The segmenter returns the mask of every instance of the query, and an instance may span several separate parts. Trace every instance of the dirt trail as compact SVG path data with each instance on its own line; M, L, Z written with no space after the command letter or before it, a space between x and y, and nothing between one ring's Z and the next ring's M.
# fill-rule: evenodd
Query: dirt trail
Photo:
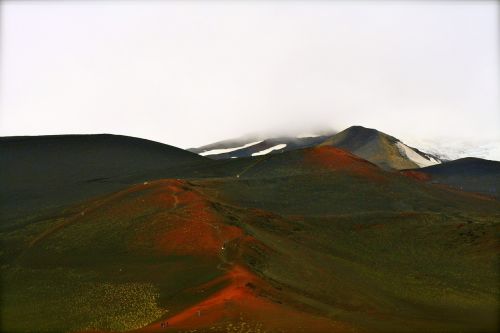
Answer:
M242 244L256 240L247 235L239 228L226 224L223 218L215 212L210 204L213 198L208 197L200 190L184 186L185 191L176 194L183 205L183 213L188 215L191 220L185 225L191 229L198 229L200 225L209 225L220 246L215 254L220 259L217 267L223 274L201 285L186 289L186 293L197 293L222 286L222 288L196 303L175 314L140 329L134 332L159 332L183 330L193 330L206 331L211 327L221 331L226 331L227 325L240 324L250 325L260 331L259 327L268 326L272 329L281 329L283 325L285 331L306 331L301 325L312 327L321 332L331 332L332 322L327 319L300 312L289 306L273 300L273 296L276 291L264 280L240 263L235 254L240 251ZM193 201L185 201L189 197ZM233 228L239 230L237 234ZM189 212L194 212L190 217ZM205 231L203 238L207 236ZM202 239L197 243L203 243ZM235 240L237 244L230 242Z
M165 331L160 322L169 322L169 329L182 329L192 327L204 327L214 323L226 315L232 317L234 314L228 313L227 308L232 306L244 299L252 299L256 297L248 286L253 284L258 278L242 266L237 264L229 259L227 243L245 236L243 230L237 227L225 224L223 219L214 212L206 195L198 190L188 187L184 187L181 191L170 193L174 199L173 208L177 208L179 203L183 203L183 214L188 214L183 217L188 219L186 227L192 229L198 229L200 224L210 226L219 248L213 254L218 256L220 261L216 268L224 274L202 285L193 288L189 291L205 290L212 286L227 284L222 289L209 296L204 300L170 317L138 330L138 332L148 332ZM205 233L203 238L209 236Z

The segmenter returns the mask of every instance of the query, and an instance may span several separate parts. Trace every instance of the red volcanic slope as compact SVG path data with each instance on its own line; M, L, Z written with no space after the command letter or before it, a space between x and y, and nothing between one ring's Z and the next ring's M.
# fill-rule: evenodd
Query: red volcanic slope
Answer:
M166 214L161 214L161 220L153 221L153 225L159 224L157 232L139 232L131 247L139 247L144 242L153 243L155 250L162 255L186 255L200 257L220 258L220 267L224 274L204 284L185 291L197 293L221 286L218 290L209 295L203 300L162 321L168 322L168 330L188 330L192 329L207 330L211 327L224 328L226 324L245 323L267 329L280 329L288 332L305 331L306 327L312 327L316 331L344 330L342 324L336 323L328 319L302 312L273 300L270 295L277 292L268 283L238 262L238 258L233 262L228 262L224 255L224 248L226 243L237 240L240 251L249 243L258 242L253 237L246 235L241 228L226 224L221 216L214 210L210 201L204 194L197 191L185 181L177 180L160 180L149 183L137 185L112 197L122 199L128 193L134 194L140 190L144 190L141 196L134 196L137 202L124 201L100 212L114 216L133 216L138 210L154 207L164 210ZM161 322L156 322L135 332L162 332L167 329L161 327Z
M99 217L122 218L129 218L142 215L146 211L158 211L144 225L142 230L136 230L135 237L129 245L132 249L143 248L151 249L150 243L159 255L179 255L206 256L216 257L225 243L244 235L242 230L235 226L225 224L223 220L214 210L206 197L189 186L186 181L180 180L166 179L137 185L106 198L94 201L82 208L82 216L88 217L97 213ZM65 225L75 222L80 218L79 214L76 218L65 221ZM59 226L53 229L58 229L64 226ZM49 234L57 230L46 232Z
M217 331L225 331L229 322L234 329L244 322L247 328L270 330L277 330L289 332L349 332L349 328L343 324L337 323L324 318L304 313L266 297L265 291L261 294L262 288L266 288L266 283L258 277L240 265L235 265L227 274L199 287L201 289L207 288L214 284L227 282L227 286L200 302L171 317L134 332L164 332L166 328L161 327L162 322L168 325L167 329L177 330L193 330L210 331L210 327Z
M330 146L320 146L305 150L305 154L304 159L307 164L325 170L337 170L346 171L363 176L371 178L375 180L381 180L385 178L382 170L370 162L360 158L344 150Z
M238 253L258 240L248 235L239 227L227 224L222 216L213 208L213 204L206 195L198 191L187 182L182 180L165 179L137 185L108 197L98 199L88 203L81 208L83 213L55 228L51 233L71 223L83 222L79 218L85 216L86 221L93 213L100 217L127 218L141 215L150 210L158 212L142 225L143 229L137 229L129 245L132 250L153 251L162 256L178 255L220 260L218 267L223 274L201 285L188 288L183 292L199 294L208 290L216 290L207 294L206 298L165 319L135 331L136 332L155 332L193 330L208 331L212 328L225 332L228 324L235 326L242 324L257 330L271 331L278 330L289 332L317 331L322 332L338 332L351 331L343 324L304 312L282 302L281 292L273 288L270 284L247 268L239 259ZM238 244L237 253L230 261L226 258L233 240ZM161 328L161 321L168 322L168 328Z
M243 234L242 230L234 226L224 224L220 217L213 211L208 200L199 193L188 189L180 182L168 185L171 193L162 198L173 208L180 210L180 215L174 216L177 220L174 227L166 233L157 236L155 243L162 254L183 254L209 256L213 256L217 255L225 243L242 236Z

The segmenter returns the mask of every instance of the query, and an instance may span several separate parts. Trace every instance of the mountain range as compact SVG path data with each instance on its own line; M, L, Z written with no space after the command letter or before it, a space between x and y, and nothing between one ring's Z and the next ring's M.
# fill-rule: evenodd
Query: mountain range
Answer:
M429 166L443 162L438 156L426 153L405 144L398 139L377 130L358 126L352 126L338 133L293 137L281 137L262 139L255 137L227 140L218 142L197 148L192 148L188 150L213 159L237 158L270 154L321 145L327 145L344 149L360 157L370 161L385 169L405 169Z
M248 138L224 141L188 151L147 140L117 135L86 135L26 137L5 137L0 139L0 224L2 293L1 332L427 332L498 332L499 322L498 254L500 162L472 158L444 161L377 130L354 126L341 132L307 137Z

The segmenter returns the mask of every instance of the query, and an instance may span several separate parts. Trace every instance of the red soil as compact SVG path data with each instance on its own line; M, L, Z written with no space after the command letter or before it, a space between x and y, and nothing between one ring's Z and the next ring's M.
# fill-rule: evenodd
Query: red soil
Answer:
M144 199L146 204L165 212L156 217L155 221L156 233L139 234L136 239L137 243L152 242L155 250L164 255L181 255L216 256L220 253L225 243L243 236L243 231L238 227L225 224L223 220L215 210L205 196L190 187L185 181L177 180L159 180L146 185L151 191Z
M257 279L247 270L240 266L235 266L224 276L201 287L207 288L214 283L220 283L225 281L229 282L229 285L205 300L195 305L168 319L169 325L176 327L188 328L193 326L194 320L198 327L215 322L225 315L224 307L230 303L241 302L245 300L250 301L256 301L251 289L246 286L255 281ZM200 316L197 315L200 310Z
M170 330L207 330L211 327L216 327L225 332L224 325L230 323L237 327L238 323L243 321L250 325L261 325L265 329L275 330L277 329L288 332L339 332L348 331L347 327L324 318L301 312L290 307L276 302L265 296L262 288L266 288L263 281L243 267L236 265L226 274L198 288L204 289L217 284L227 282L227 286L200 302L169 318L161 321L168 324L168 327L162 329L160 321L137 331L139 332L162 332Z
M324 332L347 331L343 326L328 319L310 314L273 300L271 296L280 293L263 280L241 265L227 261L227 253L238 256L249 246L254 248L256 240L243 232L240 228L226 224L212 202L185 181L177 180L161 180L137 185L106 198L89 203L88 214L98 208L100 216L107 216L111 219L142 217L145 211L152 211L152 217L143 224L138 225L136 237L129 246L148 250L153 249L164 255L186 255L199 257L221 257L219 268L228 267L222 275L202 285L184 291L197 294L216 289L203 300L164 320L169 326L162 329L161 322L156 322L135 332L159 332L196 329L207 332L212 326L223 332L228 324L235 326L242 322L269 330L279 330L289 332ZM272 214L261 211L259 216L271 218ZM86 214L80 222L93 223ZM236 251L233 245L238 244ZM135 195L140 191L141 195Z
M100 220L108 217L110 221L122 218L127 219L143 216L145 211L155 212L149 220L145 228L137 230L130 246L136 248L154 249L162 255L177 255L218 256L225 243L243 236L243 231L238 227L226 224L220 215L216 212L211 203L205 196L194 189L184 180L166 179L136 185L108 196L95 199L82 205L77 213L41 234L31 242L30 246L34 245L61 229L73 223L94 223L94 214L98 214Z
M225 243L243 235L242 230L237 227L224 224L220 217L215 213L208 200L198 192L181 188L174 188L174 192L170 195L174 198L174 205L171 207L179 211L173 228L162 234L158 235L155 241L157 247L162 253L168 254L217 255L222 249ZM167 204L172 201L166 201Z
M322 169L331 170L340 170L349 172L374 179L381 180L385 178L381 170L375 165L344 150L329 146L319 146L308 150L306 150L305 160L308 164Z

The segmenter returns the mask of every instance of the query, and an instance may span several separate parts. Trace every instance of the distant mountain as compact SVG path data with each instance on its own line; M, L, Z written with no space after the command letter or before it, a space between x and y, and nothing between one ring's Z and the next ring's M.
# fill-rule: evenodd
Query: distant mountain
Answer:
M197 148L187 149L190 151L214 159L230 159L271 154L318 146L332 146L346 150L387 170L398 169L406 169L429 166L443 162L437 155L425 153L402 142L398 139L376 130L359 126L353 126L337 134L325 134L294 137L288 136L281 137L263 138L255 136L221 141Z
M313 134L309 136L305 135L300 135L296 137L288 136L273 137L269 138L253 137L248 137L221 141L197 148L188 149L189 151L214 159L224 159L257 156L282 152L287 151L316 146L332 135L332 133L319 135Z
M384 169L407 169L428 166L438 164L442 162L437 156L425 153L415 148L406 145L398 139L377 130L358 126L353 126L329 138L320 144L323 146L332 146L346 150L379 166Z
M49 208L55 203L62 205L93 196L116 190L137 182L153 178L170 177L186 175L197 176L192 168L210 164L211 160L175 147L143 139L124 136L102 134L104 135L69 135L22 137L0 137L0 184L0 208L3 219Z
M460 190L479 193L493 196L500 197L500 162L476 158L464 158L437 165L427 167L416 170L404 170L403 173L411 177L437 184L444 184Z

